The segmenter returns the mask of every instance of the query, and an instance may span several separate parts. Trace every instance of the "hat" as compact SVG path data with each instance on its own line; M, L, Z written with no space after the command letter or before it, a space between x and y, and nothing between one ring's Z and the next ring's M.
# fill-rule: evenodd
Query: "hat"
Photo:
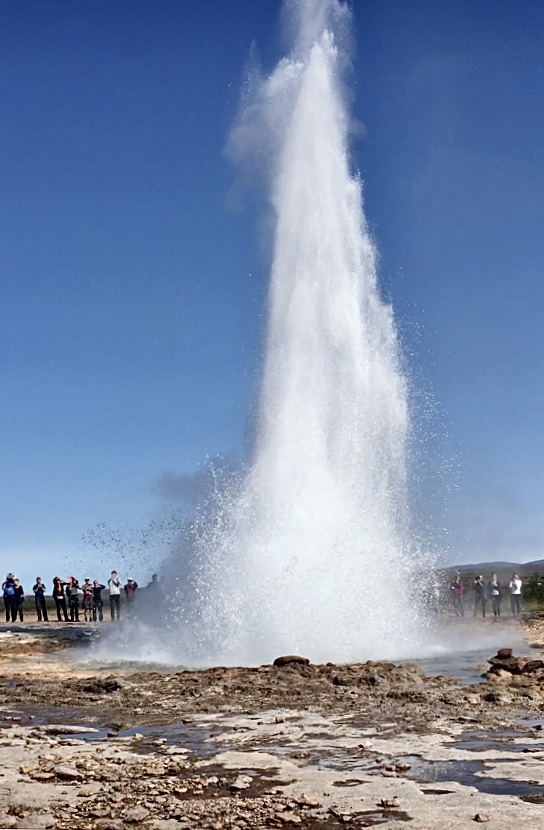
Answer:
M127 580L128 582L133 581L135 581L133 577L128 577Z
M14 578L14 574L11 572L10 572L6 575L6 579L12 579Z

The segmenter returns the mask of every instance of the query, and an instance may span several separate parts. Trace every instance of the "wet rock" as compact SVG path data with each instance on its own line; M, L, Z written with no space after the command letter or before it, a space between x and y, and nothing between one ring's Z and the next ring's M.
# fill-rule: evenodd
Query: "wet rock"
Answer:
M539 705L542 703L542 693L534 689L529 689L521 689L519 692L520 697L530 700Z
M118 691L123 688L121 683L114 678L109 677L103 679L97 678L90 680L78 681L75 685L78 690L88 694L106 694Z
M307 658L295 655L287 655L278 657L274 660L273 665L277 667L281 667L292 664L310 665L310 660Z
M505 705L511 703L512 697L499 690L491 691L484 695L482 699L486 702Z
M43 733L49 735L71 735L75 733L88 733L90 734L95 733L99 730L93 727L77 726L61 724L47 724L45 725L41 725L35 728L34 732Z
M502 660L511 658L513 654L513 650L510 648L500 648L497 653L497 657Z
M501 668L496 668L494 667L491 671L485 672L482 676L487 679L496 682L504 682L508 683L512 681L513 676L511 672Z
M166 754L171 755L183 755L188 754L189 750L185 748L177 746L171 746L166 750Z
M537 660L531 660L524 664L521 670L522 674L532 673L544 668L544 661L539 659Z
M511 657L507 659L503 659L496 656L488 660L492 667L489 671L494 672L500 669L510 672L512 674L521 674L522 666L519 658Z

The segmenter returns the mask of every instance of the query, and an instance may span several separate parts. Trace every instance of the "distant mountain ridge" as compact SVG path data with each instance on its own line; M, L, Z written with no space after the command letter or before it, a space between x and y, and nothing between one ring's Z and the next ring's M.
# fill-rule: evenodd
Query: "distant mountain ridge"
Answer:
M478 563L460 564L449 566L446 570L454 572L475 572L480 573L495 572L497 573L507 571L511 573L517 572L521 575L531 574L539 570L544 570L544 559L540 559L525 563L502 561L482 562Z
M451 565L448 570L462 571L469 570L471 571L480 569L487 570L491 570L499 568L503 569L506 568L515 569L518 567L524 567L526 566L519 563L515 563L506 561L496 561L492 562L486 562L462 564Z

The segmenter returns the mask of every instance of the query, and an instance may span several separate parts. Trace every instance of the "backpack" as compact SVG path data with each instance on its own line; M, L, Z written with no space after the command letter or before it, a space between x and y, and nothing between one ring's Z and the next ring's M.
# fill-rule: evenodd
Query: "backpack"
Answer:
M4 595L7 596L14 596L15 594L15 588L14 583L10 582L7 582L4 591Z

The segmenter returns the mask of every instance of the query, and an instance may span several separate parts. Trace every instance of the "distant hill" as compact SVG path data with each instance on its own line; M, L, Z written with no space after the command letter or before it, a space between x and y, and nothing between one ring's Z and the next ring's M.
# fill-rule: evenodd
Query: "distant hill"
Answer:
M447 570L448 574L453 574L458 571L463 574L464 578L472 578L479 574L483 575L484 579L488 579L491 573L496 573L500 582L504 582L510 579L513 573L518 573L522 580L526 580L535 573L544 576L544 560L537 560L526 563L519 563L504 561L498 561L464 564L466 563L450 566Z
M504 561L496 561L494 562L473 563L467 564L459 564L448 567L448 570L453 571L488 571L495 572L500 569L501 570L508 569L514 572L517 568L528 567L523 564ZM537 563L528 563L528 564L533 565Z

